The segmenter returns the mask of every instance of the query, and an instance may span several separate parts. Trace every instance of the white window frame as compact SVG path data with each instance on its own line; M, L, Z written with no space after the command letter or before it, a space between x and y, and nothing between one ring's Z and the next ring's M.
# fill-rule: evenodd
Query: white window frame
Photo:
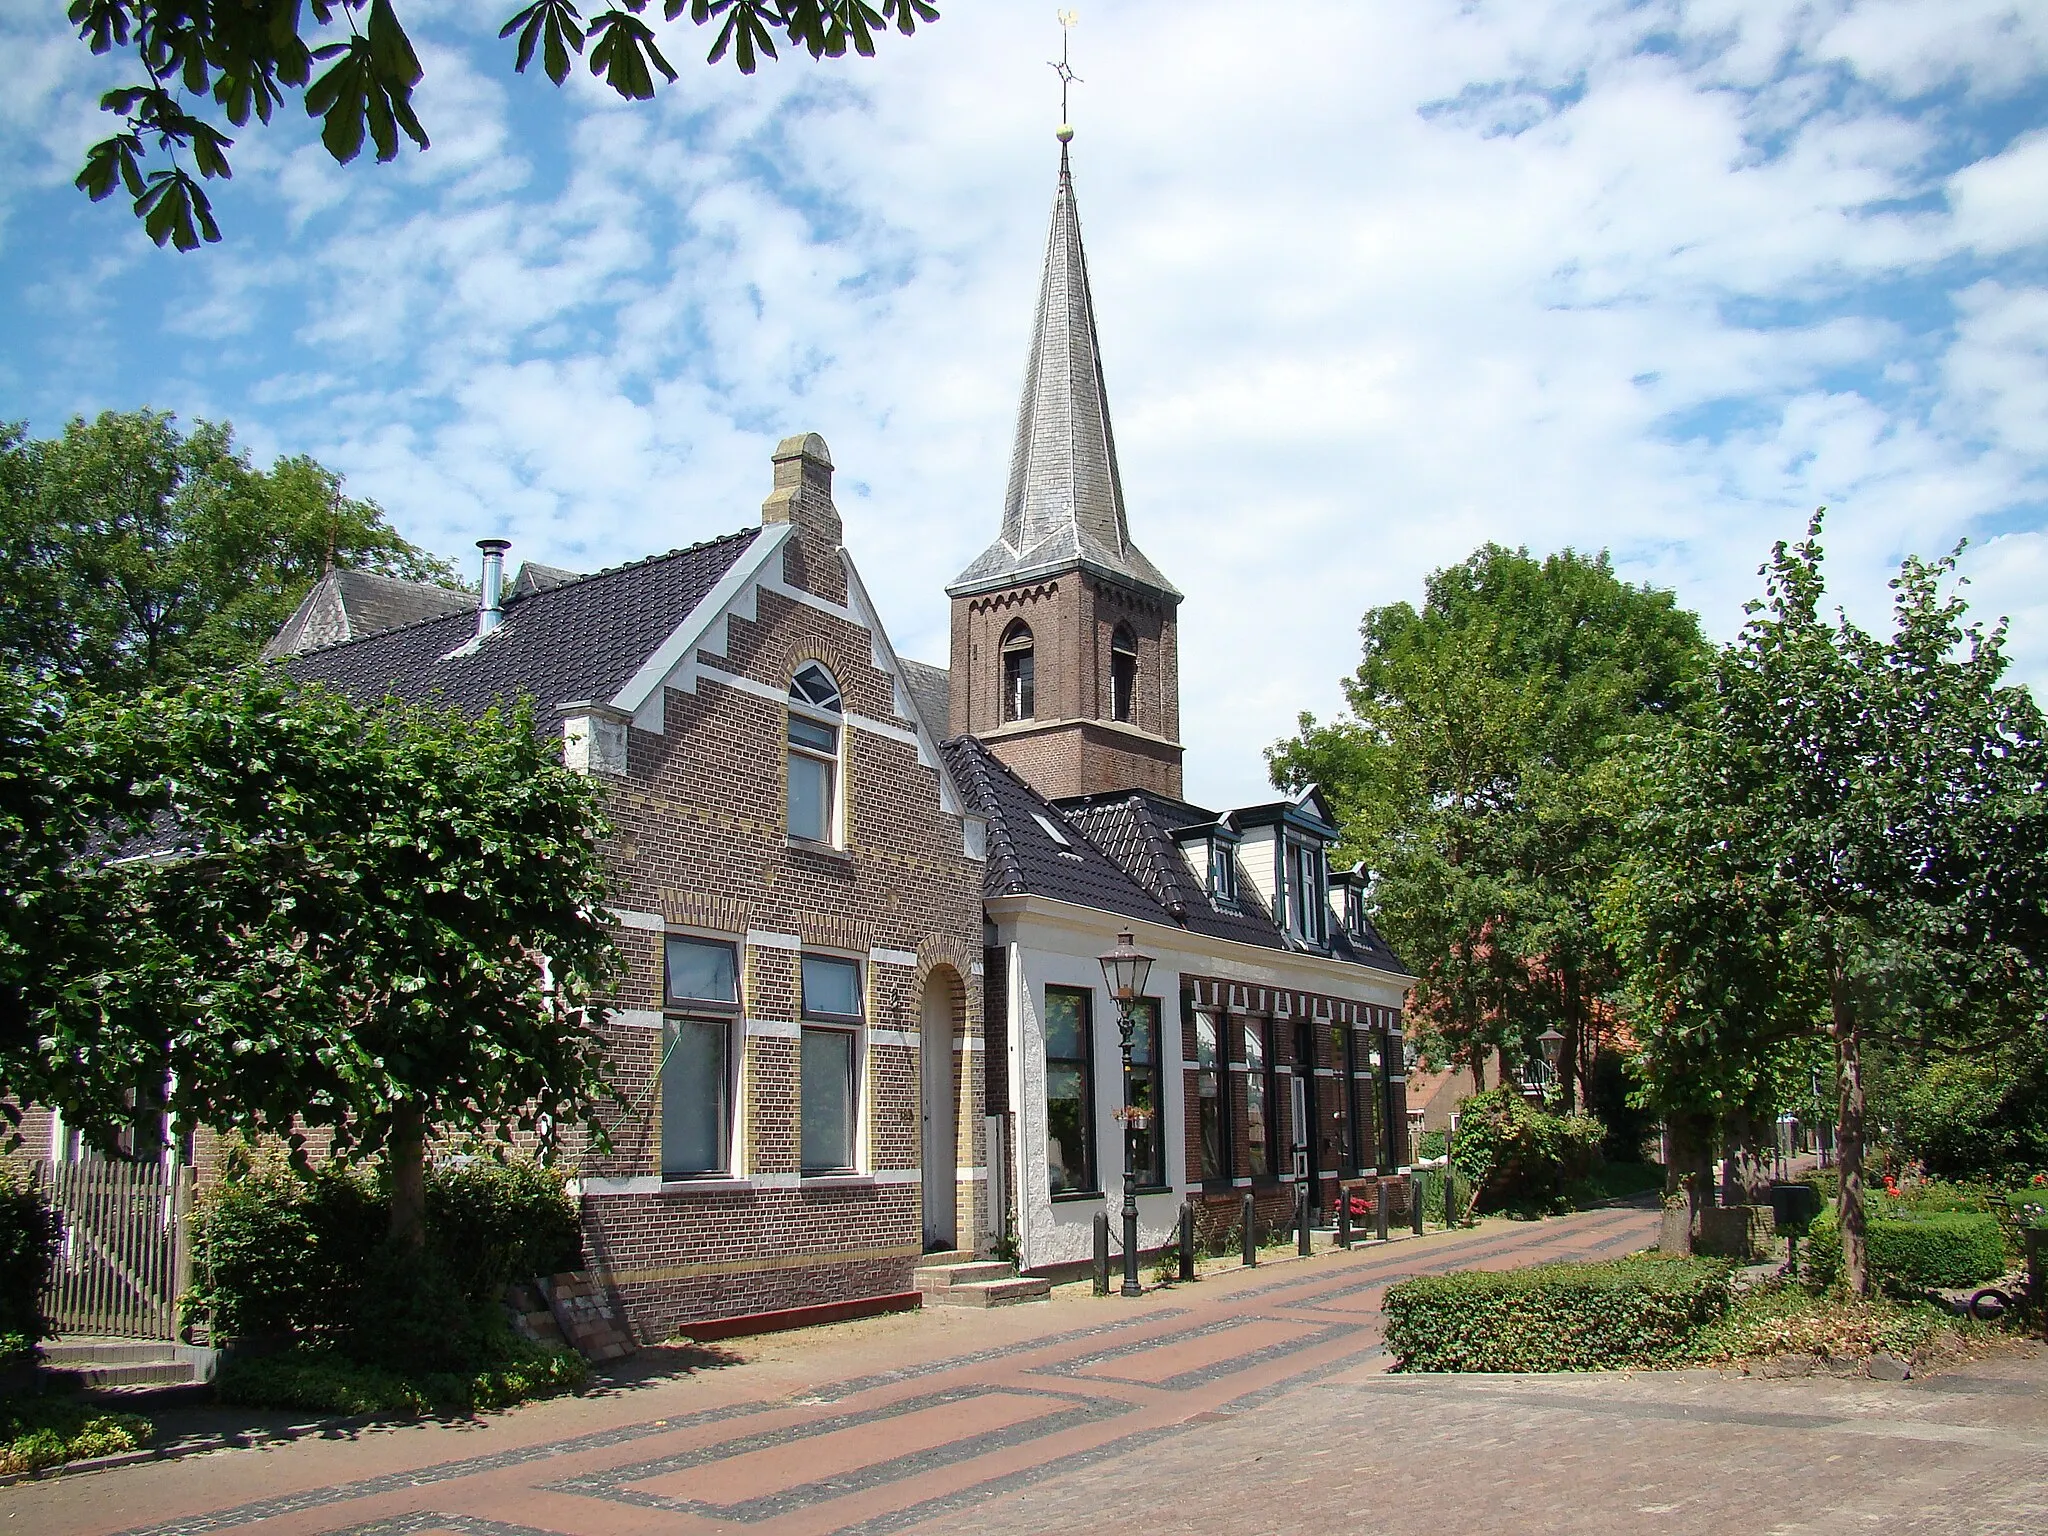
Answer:
M661 1098L663 1134L656 1137L655 1156L664 1183L731 1179L738 1168L741 1120L741 1080L743 1041L739 1023L742 1013L743 966L742 945L738 935L669 929L664 932L662 953L661 1026L657 1039L657 1068L663 1068L670 1057L671 1028L685 1023L721 1026L725 1033L722 1112L724 1121L722 1166L716 1169L670 1170L665 1155L665 1134L668 1109L666 1070L658 1070L656 1089ZM669 991L668 946L670 940L721 946L732 954L734 996L729 1000L686 997Z
M847 732L844 710L831 710L798 695L798 678L813 667L831 682L835 698L842 698L838 681L822 663L808 660L798 666L792 676L788 706L790 720L785 732L785 818L788 837L799 843L844 848L846 784L845 757ZM790 788L797 759L823 764L827 775L824 798L825 834L821 839L797 830L793 822ZM832 748L827 749L795 739L798 720L831 732Z
M863 1174L866 1164L868 1094L865 1081L867 1041L867 995L868 967L863 956L809 947L798 954L798 1012L799 1016L797 1122L799 1175L806 1180L842 1178ZM804 1167L802 1154L803 1132L802 1035L813 1032L841 1034L849 1038L849 1070L848 1162L828 1168ZM803 962L811 958L847 964L853 968L855 993L860 1012L850 1015L811 1009L803 988Z

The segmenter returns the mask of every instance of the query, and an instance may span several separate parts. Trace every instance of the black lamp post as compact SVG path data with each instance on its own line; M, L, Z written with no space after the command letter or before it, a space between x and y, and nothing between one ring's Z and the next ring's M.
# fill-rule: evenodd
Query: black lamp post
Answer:
M1116 947L1098 958L1109 992L1117 1007L1123 1070L1124 1105L1117 1116L1124 1123L1123 1272L1122 1295L1133 1298L1142 1294L1138 1268L1138 1212L1135 1197L1135 1137L1149 1122L1149 1112L1131 1103L1131 1071L1136 1008L1145 991L1154 958L1136 949L1133 932L1119 933Z

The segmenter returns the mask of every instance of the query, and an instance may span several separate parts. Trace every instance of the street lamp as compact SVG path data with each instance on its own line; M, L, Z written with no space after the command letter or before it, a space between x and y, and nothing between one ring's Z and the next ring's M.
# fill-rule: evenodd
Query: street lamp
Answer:
M1132 1055L1137 1005L1144 995L1154 958L1136 949L1133 932L1121 932L1115 948L1098 957L1107 988L1117 1007L1123 1070L1124 1104L1117 1117L1124 1123L1123 1274L1122 1295L1133 1298L1142 1294L1138 1272L1138 1212L1135 1197L1135 1136L1149 1124L1150 1113L1132 1103L1131 1086Z
M1545 1063L1554 1075L1558 1072L1562 1045L1566 1037L1553 1027L1545 1030L1536 1040Z

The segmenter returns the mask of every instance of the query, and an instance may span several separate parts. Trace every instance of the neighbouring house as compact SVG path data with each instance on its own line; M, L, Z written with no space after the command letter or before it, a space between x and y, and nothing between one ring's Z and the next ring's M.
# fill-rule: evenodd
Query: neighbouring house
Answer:
M450 611L288 656L291 672L367 700L387 696L475 711L528 695L563 741L566 762L604 782L615 835L607 850L628 974L603 1023L632 1113L614 1134L614 1150L577 1159L588 1256L644 1338L661 1338L681 1324L908 1296L913 1269L927 1249L969 1246L987 1229L979 1035L984 816L960 791L843 542L826 444L813 434L781 443L760 525L590 576L529 567L506 588L501 540L485 540L481 595ZM304 609L292 622L300 634L326 633ZM309 606L345 600L316 588Z
M1405 1203L1408 1154L1401 1019L1409 976L1366 920L1361 878L1328 868L1338 831L1319 792L1219 813L1182 798L1177 626L1181 595L1131 538L1116 455L1068 152L1064 144L999 536L953 583L950 668L907 664L928 716L951 720L946 756L970 808L987 819L985 967L988 1145L1001 1219L1027 1269L1057 1269L1088 1258L1094 1214L1121 1206L1124 1110L1154 1112L1137 1145L1141 1245L1167 1243L1184 1200L1196 1200L1212 1233L1227 1229L1251 1191L1261 1224L1285 1223L1302 1188L1317 1219L1332 1219L1345 1181ZM1096 959L1126 930L1155 960L1128 1081L1123 1079L1118 1016Z

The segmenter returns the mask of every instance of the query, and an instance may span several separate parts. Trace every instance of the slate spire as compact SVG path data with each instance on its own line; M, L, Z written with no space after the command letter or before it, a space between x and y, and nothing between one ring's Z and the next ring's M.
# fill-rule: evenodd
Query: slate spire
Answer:
M1063 129L1058 180L1033 331L1018 415L1000 538L957 577L947 590L954 597L1007 585L1027 577L1080 566L1174 600L1181 595L1130 539L1101 367L1099 345L1067 144L1072 131Z

